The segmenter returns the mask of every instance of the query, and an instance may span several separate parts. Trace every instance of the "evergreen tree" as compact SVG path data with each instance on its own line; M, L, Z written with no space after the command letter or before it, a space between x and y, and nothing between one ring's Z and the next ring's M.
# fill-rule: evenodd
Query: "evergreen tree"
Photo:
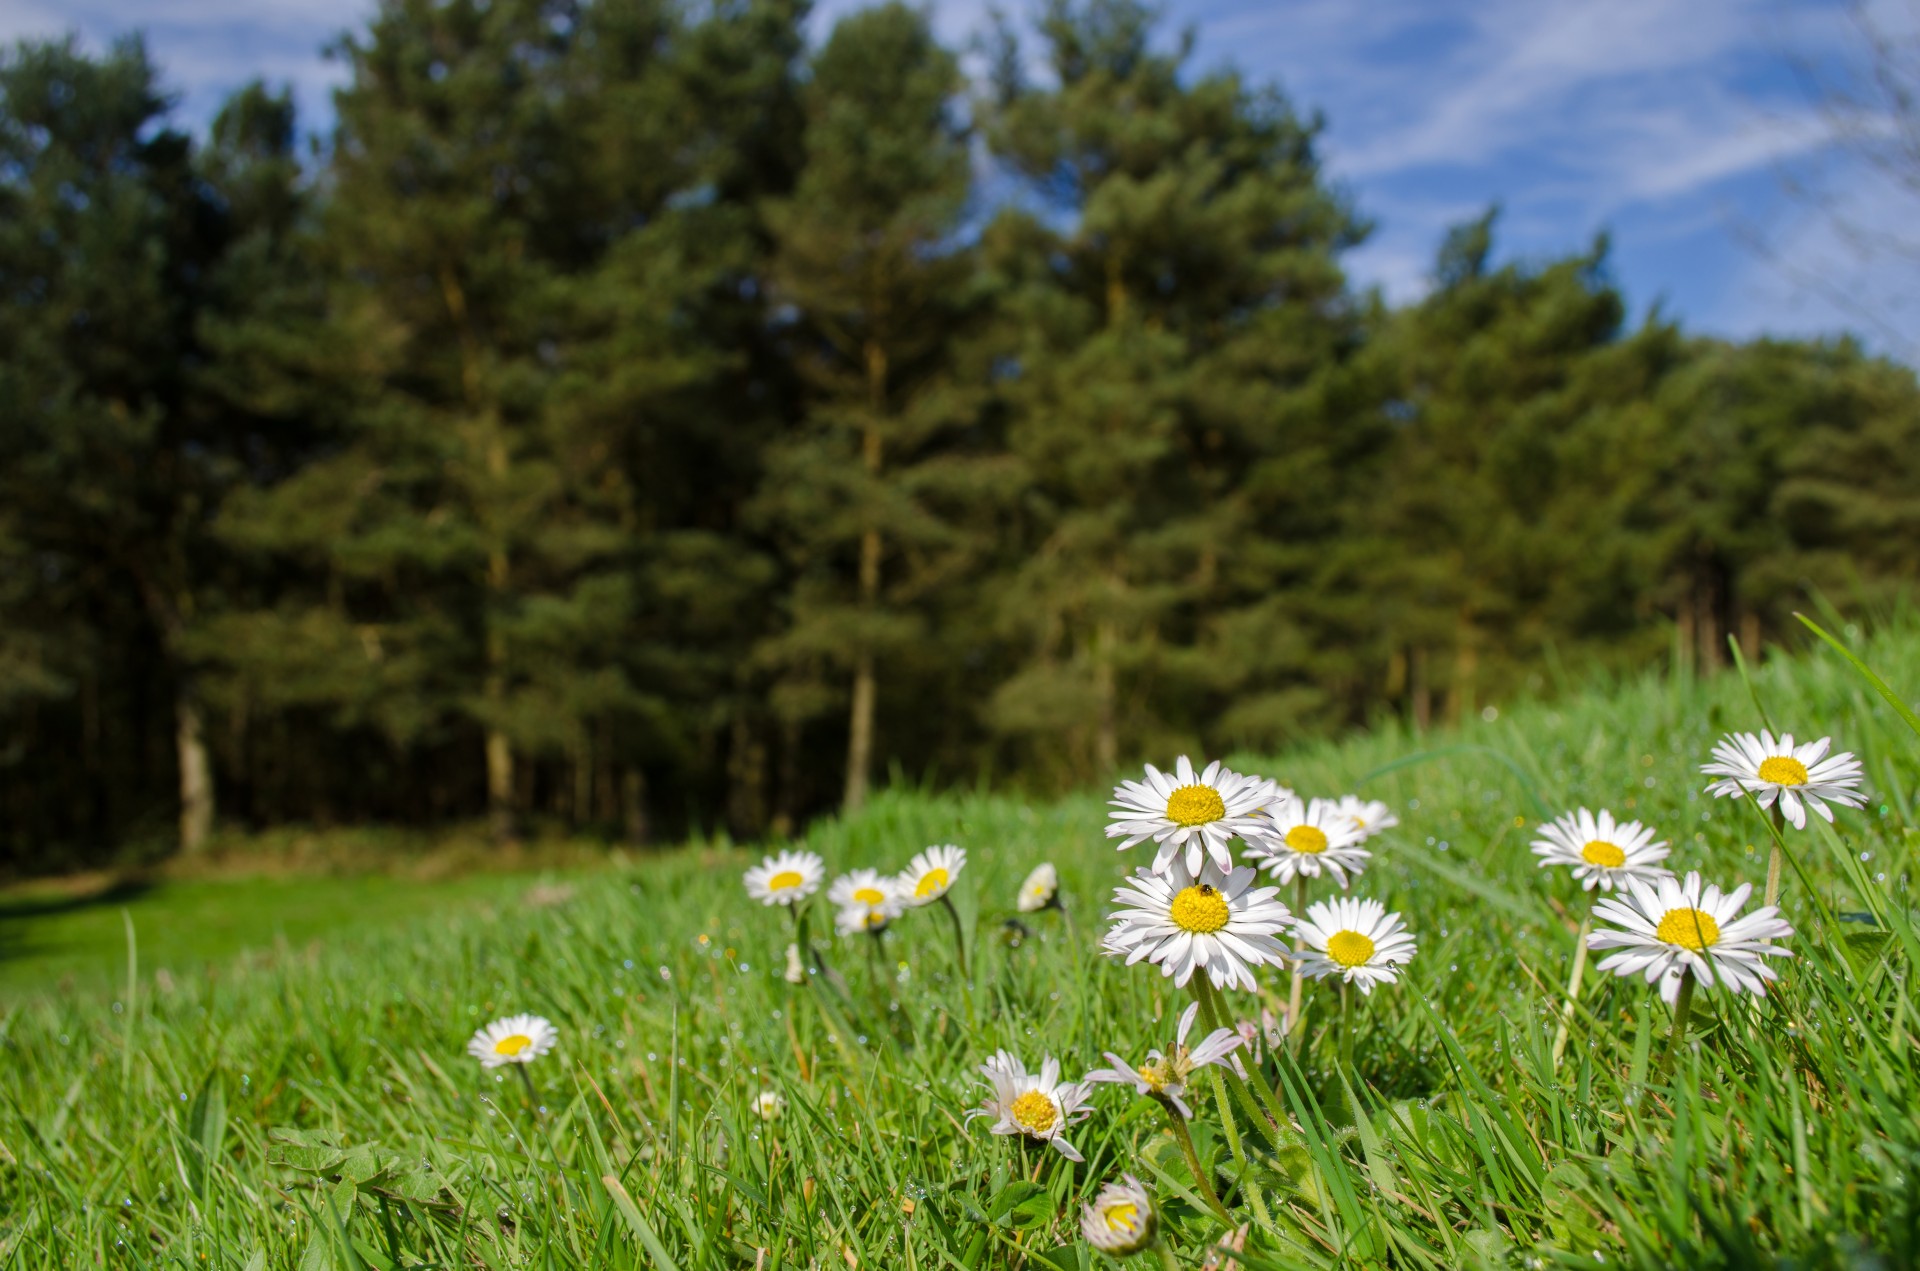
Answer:
M1197 646L1228 604L1272 585L1247 474L1311 441L1303 392L1353 333L1336 256L1362 229L1319 179L1312 145L1318 124L1299 119L1276 92L1250 90L1232 73L1182 79L1190 38L1171 56L1151 48L1152 13L1130 0L1053 1L1039 24L1057 86L1038 90L1020 80L1018 53L1009 36L992 113L994 146L1045 204L1047 219L1009 212L989 234L1013 324L1006 389L1012 447L1023 462L1029 555L1003 583L1007 626L1027 648L1022 665L993 698L992 720L1077 776L1112 769L1123 744L1163 746L1205 730L1231 687Z
M952 348L968 316L972 255L954 243L969 190L968 137L953 108L962 83L955 58L935 42L924 16L898 3L843 18L812 62L806 93L805 166L791 197L771 205L774 297L794 310L793 348L808 392L804 424L771 452L758 512L782 543L793 570L787 626L762 646L762 657L785 670L782 707L797 722L839 696L816 679L822 669L851 676L842 807L858 810L872 769L879 666L925 635L924 592L947 581L968 543L953 520L973 488L977 461L954 436L971 421L975 395L951 379Z

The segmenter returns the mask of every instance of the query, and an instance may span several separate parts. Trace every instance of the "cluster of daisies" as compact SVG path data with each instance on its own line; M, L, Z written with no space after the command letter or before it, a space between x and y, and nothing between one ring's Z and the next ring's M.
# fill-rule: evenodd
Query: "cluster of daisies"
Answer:
M966 850L952 845L930 846L913 857L905 869L894 875L867 868L855 869L836 878L827 890L827 898L835 911L836 930L843 935L878 934L909 910L944 901L966 865ZM825 861L816 853L800 850L786 850L766 857L742 876L749 896L768 906L785 906L797 914L802 903L818 892L825 878Z
M1183 755L1169 774L1147 765L1145 781L1125 781L1115 790L1107 833L1123 851L1150 840L1157 846L1156 856L1115 891L1114 923L1102 948L1130 964L1150 961L1183 988L1203 968L1215 989L1257 990L1256 968L1294 966L1307 979L1335 977L1370 994L1376 983L1393 982L1417 946L1398 915L1376 901L1341 897L1312 904L1296 916L1279 898L1279 886L1255 887L1262 871L1303 898L1307 881L1325 876L1343 891L1365 870L1372 854L1362 844L1399 822L1385 805L1352 797L1306 799L1268 779L1234 773L1216 761L1198 773ZM1245 863L1235 863L1232 844L1238 839ZM1298 947L1289 950L1282 939L1291 934Z
M1790 951L1772 942L1794 934L1771 901L1748 915L1741 913L1753 890L1749 883L1724 892L1693 871L1678 879L1664 864L1670 847L1639 821L1619 821L1609 811L1580 808L1542 827L1531 849L1542 867L1567 866L1585 890L1610 892L1593 906L1592 919L1605 924L1587 937L1588 949L1611 952L1597 967L1621 976L1640 975L1673 1005L1687 981L1760 995L1778 975L1767 959L1790 957ZM1831 738L1796 746L1791 735L1732 733L1718 744L1701 773L1717 779L1706 790L1718 797L1751 797L1761 809L1773 809L1797 828L1805 828L1807 808L1831 822L1831 805L1860 806L1861 763L1850 754L1829 755Z

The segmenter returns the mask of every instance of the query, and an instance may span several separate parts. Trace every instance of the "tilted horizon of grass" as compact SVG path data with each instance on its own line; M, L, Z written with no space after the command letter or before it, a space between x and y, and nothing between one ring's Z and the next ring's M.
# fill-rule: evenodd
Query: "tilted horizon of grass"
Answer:
M0 1249L7 1267L1089 1267L1099 1260L1077 1236L1077 1203L1124 1170L1149 1182L1180 1264L1195 1266L1222 1229L1201 1206L1157 1107L1109 1085L1071 1135L1084 1165L992 1135L965 1114L978 1103L977 1066L997 1047L1060 1058L1068 1075L1166 1043L1187 996L1149 967L1124 968L1096 951L1113 886L1151 854L1110 845L1102 789L1038 807L1009 795L882 793L863 816L814 826L804 838L835 873L864 864L896 869L922 845L955 841L972 855L953 896L972 940L971 984L960 982L946 922L930 910L908 914L876 947L812 931L848 992L782 980L787 915L749 903L738 879L747 853L697 848L598 876L566 906L437 917L302 957L178 978L161 992L135 970L116 997L31 1001L0 1018ZM1352 891L1402 911L1421 944L1405 978L1362 1003L1352 1072L1338 1070L1333 992L1309 985L1308 1039L1298 1064L1268 1053L1260 1072L1292 1116L1228 1148L1210 1098L1197 1101L1196 1139L1244 1233L1242 1267L1597 1265L1911 1266L1920 1255L1920 1091L1910 912L1920 748L1896 712L1839 657L1825 650L1736 677L1639 680L1418 740L1397 730L1234 763L1314 796L1358 789L1401 815ZM1562 1066L1551 1062L1576 927L1590 900L1560 871L1539 871L1526 846L1541 817L1582 805L1648 821L1675 847L1668 865L1728 886L1764 880L1769 830L1749 806L1706 798L1698 769L1721 731L1760 726L1756 696L1775 725L1860 754L1874 799L1826 831L1792 832L1783 910L1796 929L1780 983L1763 1002L1702 990L1675 1074L1656 1074L1670 1013L1640 980L1588 975ZM482 1074L462 1050L475 1027L518 1010L546 1014L562 1030L559 1050L530 1067L537 1107L512 1072ZM1920 632L1905 624L1863 643L1861 654L1910 700L1920 687ZM1041 859L1057 864L1067 909L1008 921L1019 881ZM1263 996L1227 995L1242 1018L1285 999L1286 976L1269 971ZM785 1118L762 1123L750 1103L765 1088L788 1099Z

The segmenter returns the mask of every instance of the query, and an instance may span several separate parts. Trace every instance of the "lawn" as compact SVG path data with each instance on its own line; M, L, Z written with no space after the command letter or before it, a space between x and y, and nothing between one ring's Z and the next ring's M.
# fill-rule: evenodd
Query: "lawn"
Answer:
M815 825L804 840L833 874L861 864L897 869L926 844L960 843L970 855L952 893L968 956L964 975L941 907L911 911L879 937L836 938L817 900L809 928L831 974L785 980L788 913L749 902L740 881L749 853L695 848L607 871L560 904L480 903L460 889L340 893L329 903L354 930L302 956L244 960L111 992L34 996L7 1009L0 1096L0 1247L7 1267L1089 1267L1106 1260L1080 1236L1080 1203L1126 1171L1154 1194L1163 1265L1196 1266L1224 1234L1242 1267L1703 1265L1908 1266L1920 1259L1920 1076L1910 896L1920 746L1900 718L1838 655L1771 660L1752 681L1643 679L1418 739L1395 730L1234 764L1310 794L1366 793L1399 812L1352 891L1401 912L1419 943L1399 982L1350 999L1315 981L1298 1056L1262 1037L1242 1082L1206 1068L1189 1094L1198 1177L1160 1105L1116 1084L1098 1086L1068 1137L1083 1163L967 1116L984 1094L978 1067L1003 1046L1035 1068L1050 1055L1076 1080L1111 1050L1135 1059L1167 1044L1190 996L1145 964L1127 967L1099 951L1113 889L1152 849L1118 852L1103 834L1105 789L1046 804L1007 795L886 792L857 819ZM1542 818L1581 804L1649 822L1674 846L1669 865L1727 886L1765 879L1770 823L1749 806L1706 796L1698 770L1722 730L1759 727L1761 711L1799 736L1830 734L1865 760L1870 805L1785 834L1789 962L1764 1001L1701 989L1685 1045L1668 1056L1669 1010L1643 982L1587 971L1560 1064L1552 1057L1577 930L1593 897L1527 852ZM523 1010L554 1021L559 1045L535 1062L485 1071L463 1051L477 1026ZM1911 701L1920 685L1920 634L1906 627L1861 643L1864 656ZM213 896L132 910L144 949L163 948L162 905L190 927L224 907ZM1065 909L1017 915L1016 888L1039 861L1057 865ZM1265 969L1259 991L1222 994L1231 1015L1253 1021L1285 1004L1287 972ZM106 904L70 920L114 926L119 910ZM363 921L376 904L402 913L389 928ZM766 1091L785 1101L776 1120L754 1111Z
M97 886L35 885L0 894L0 1006L42 993L92 992L110 986L125 987L128 969L128 921L132 924L137 967L166 981L251 951L283 955L371 928L396 926L471 909L482 903L512 903L538 881L523 875L476 874L432 881L372 874L342 877L244 877L150 881L102 880Z

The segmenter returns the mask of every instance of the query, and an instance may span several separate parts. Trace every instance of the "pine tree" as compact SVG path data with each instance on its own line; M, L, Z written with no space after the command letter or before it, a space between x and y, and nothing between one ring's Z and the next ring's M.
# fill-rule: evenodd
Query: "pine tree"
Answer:
M842 807L852 812L864 803L872 762L881 667L924 634L924 592L947 577L967 543L955 520L954 496L968 490L978 455L967 455L954 438L972 419L975 395L953 383L952 349L967 318L973 259L955 241L969 190L968 136L954 109L962 83L956 59L935 42L924 16L897 3L843 18L812 62L806 93L805 165L793 194L767 211L776 246L771 268L775 299L793 307L795 360L809 392L801 429L772 451L758 509L793 564L788 626L763 645L762 657L785 669L787 714L797 721L838 695L814 689L820 668L851 676Z
M1012 212L990 231L989 253L1007 288L1010 438L1027 471L1024 506L1032 549L1004 585L1006 623L1027 648L1023 666L995 695L991 716L1002 731L1031 738L1077 777L1112 769L1125 744L1164 746L1206 730L1235 685L1197 646L1226 610L1273 583L1248 474L1308 443L1308 385L1354 332L1336 256L1363 228L1319 180L1312 146L1318 124L1298 118L1277 91L1252 91L1231 73L1184 77L1190 37L1170 56L1151 48L1152 12L1130 0L1054 1L1039 24L1057 87L1036 90L1020 80L1018 48L1008 39L992 114L994 146L1046 205L1047 220Z

